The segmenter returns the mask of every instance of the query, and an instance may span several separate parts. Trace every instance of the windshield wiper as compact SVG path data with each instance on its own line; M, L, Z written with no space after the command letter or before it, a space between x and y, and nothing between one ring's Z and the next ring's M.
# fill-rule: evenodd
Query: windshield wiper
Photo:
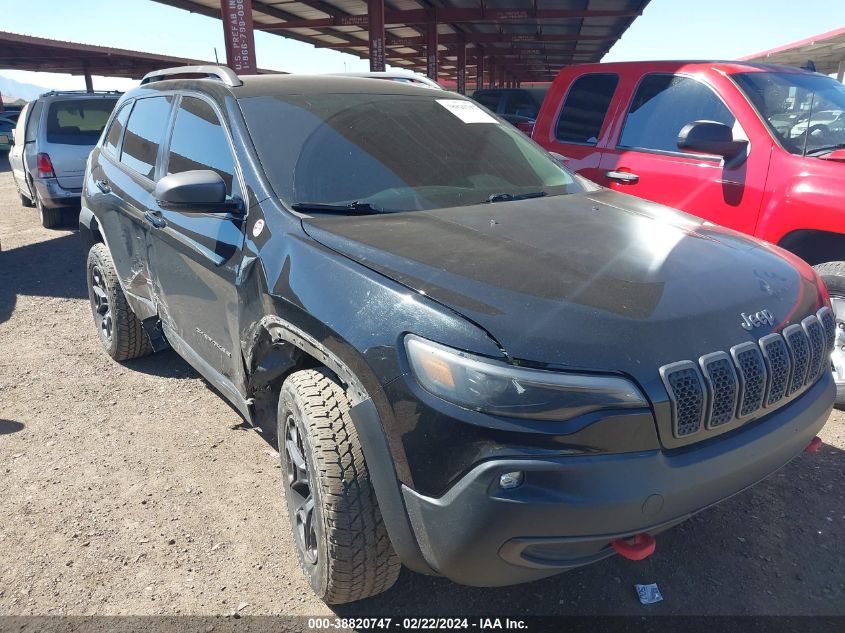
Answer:
M840 143L834 145L826 146L817 148L807 151L806 155L813 156L830 152L834 151L838 149L845 149L845 143Z
M300 202L292 204L291 208L296 211L305 213L314 212L347 213L375 214L384 212L383 210L368 203L358 201L354 201L346 204L337 204Z
M535 192L520 194L501 193L492 195L483 203L495 203L522 200L545 197L549 194L543 191Z

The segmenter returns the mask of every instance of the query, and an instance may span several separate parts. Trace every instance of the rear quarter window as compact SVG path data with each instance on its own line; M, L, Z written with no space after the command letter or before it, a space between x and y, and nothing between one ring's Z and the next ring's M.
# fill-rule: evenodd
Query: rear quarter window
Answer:
M46 139L48 143L76 145L95 145L99 139L101 133L110 116L117 99L96 98L98 99L75 99L64 101L54 101L49 105L45 122L46 128Z
M120 161L135 172L149 179L154 178L157 155L168 125L173 97L168 95L136 99L125 130L122 146Z

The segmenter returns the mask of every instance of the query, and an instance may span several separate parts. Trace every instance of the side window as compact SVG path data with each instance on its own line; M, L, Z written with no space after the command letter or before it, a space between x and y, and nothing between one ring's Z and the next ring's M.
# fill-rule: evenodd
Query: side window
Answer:
M34 142L36 139L38 126L40 122L41 114L43 107L43 100L37 99L31 106L31 111L26 119L25 136L25 143Z
M226 183L228 193L232 195L235 170L233 157L227 135L213 108L205 100L185 95L181 100L177 113L170 144L167 165L167 173L171 174L194 170L212 170L218 173Z
M19 115L14 132L15 145L20 145L24 144L26 122L29 111L33 107L31 102L24 106Z
M677 137L682 128L689 123L699 120L717 121L734 128L736 119L711 88L699 81L689 77L661 74L651 74L643 78L631 103L619 143L619 147L678 152Z
M115 157L119 155L120 144L126 124L131 108L131 103L123 104L117 115L113 120L107 133L103 146L103 150Z
M531 118L536 118L538 110L538 106L534 101L529 93L521 91L515 91L508 94L505 111L506 114Z
M500 92L494 92L486 91L484 92L476 92L473 97L474 100L494 112L497 112L500 100Z
M563 104L556 128L556 139L562 142L596 145L613 97L619 82L619 77L615 74L588 74L580 77L573 82Z
M159 148L164 138L173 99L172 95L137 99L132 109L125 132L121 152L120 161L136 172L149 179L154 178L156 159Z

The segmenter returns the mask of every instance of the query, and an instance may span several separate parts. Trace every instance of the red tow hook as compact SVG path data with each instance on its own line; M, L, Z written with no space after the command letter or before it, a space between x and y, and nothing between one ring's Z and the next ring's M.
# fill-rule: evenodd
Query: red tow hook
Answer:
M611 544L617 553L627 559L637 561L643 560L655 552L656 542L653 536L646 533L641 533L626 539L615 539Z
M815 436L805 448L804 452L810 453L814 453L818 451L822 445L822 441L820 437Z

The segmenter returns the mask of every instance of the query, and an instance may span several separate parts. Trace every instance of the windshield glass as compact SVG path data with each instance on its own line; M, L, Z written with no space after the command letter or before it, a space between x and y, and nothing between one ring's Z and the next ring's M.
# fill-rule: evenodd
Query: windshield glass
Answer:
M793 154L810 154L819 153L845 145L845 86L832 78L814 74L756 72L733 75L733 79L746 94L785 148Z
M47 141L51 143L79 145L95 145L112 111L117 99L103 98L83 99L77 98L72 100L52 102L49 107L46 122L46 131Z
M382 211L407 211L460 206L542 195L559 195L583 190L571 175L538 146L513 127L493 117L471 101L443 95L430 96L393 94L321 94L249 97L240 101L251 135L264 168L279 197L288 204L352 205L361 210L367 205Z

